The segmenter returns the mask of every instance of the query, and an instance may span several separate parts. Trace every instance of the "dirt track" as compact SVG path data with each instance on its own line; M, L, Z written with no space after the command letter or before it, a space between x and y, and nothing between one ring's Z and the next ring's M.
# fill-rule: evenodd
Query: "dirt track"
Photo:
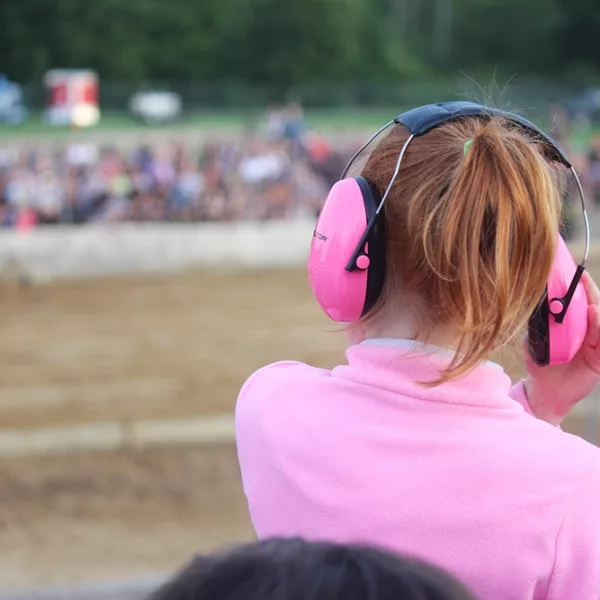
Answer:
M22 428L121 419L185 416L232 410L239 385L252 370L273 360L292 358L326 366L340 361L345 338L321 316L312 299L304 271L231 274L187 273L166 278L137 278L24 288L5 286L0 294L0 421L3 427ZM128 576L172 570L196 551L251 537L233 446L204 449L150 450L129 453L0 460L0 589ZM599 274L600 261L592 267Z
M174 417L232 410L241 381L254 369L270 361L290 357L325 365L334 363L341 358L343 340L320 315L311 298L304 271L236 274L184 274L171 277L128 279L24 288L5 286L0 295L0 421L3 427L23 428L119 419ZM0 461L0 588L128 576L172 569L196 551L251 536L233 447L206 450L190 449L145 451L137 453L74 456Z
M178 417L231 410L240 384L251 371L264 363L288 356L319 363L336 361L344 343L340 334L325 332L333 327L322 318L311 299L305 273L279 272L236 275L188 274L164 278L138 278L25 288L5 287L0 296L0 421L3 427L22 428L138 418Z
M70 583L89 580L126 579L136 575L160 573L177 568L194 553L253 537L240 487L234 447L230 446L203 450L146 451L139 454L73 455L58 458L17 460L0 464L0 589Z

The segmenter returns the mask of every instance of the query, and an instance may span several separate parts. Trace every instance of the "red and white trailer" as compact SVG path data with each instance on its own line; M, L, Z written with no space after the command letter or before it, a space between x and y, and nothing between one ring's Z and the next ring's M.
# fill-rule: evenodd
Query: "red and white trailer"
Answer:
M68 126L84 128L96 125L100 118L98 86L98 78L96 73L90 70L78 70L54 69L46 73L44 80L48 95L48 103L46 113L46 119L50 124L58 126Z

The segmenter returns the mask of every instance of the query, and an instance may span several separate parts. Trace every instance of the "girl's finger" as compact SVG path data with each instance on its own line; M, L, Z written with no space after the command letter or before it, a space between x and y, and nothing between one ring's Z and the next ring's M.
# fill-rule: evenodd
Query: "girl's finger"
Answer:
M585 344L592 349L597 349L600 344L600 307L596 304L591 304L588 308L588 328L585 341Z
M587 271L583 273L582 280L587 297L589 305L595 305L600 306L600 291L597 286L594 282L590 274Z

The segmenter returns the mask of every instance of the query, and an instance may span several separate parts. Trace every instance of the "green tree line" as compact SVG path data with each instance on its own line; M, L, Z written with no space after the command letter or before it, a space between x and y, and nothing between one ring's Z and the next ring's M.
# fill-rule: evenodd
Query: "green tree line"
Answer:
M0 5L0 72L23 84L38 80L48 68L86 67L95 69L103 80L136 82L153 81L235 81L244 83L286 85L356 81L404 81L463 71L481 72L496 69L505 76L515 73L559 79L575 72L580 77L595 77L600 69L600 0L117 0L1 0Z

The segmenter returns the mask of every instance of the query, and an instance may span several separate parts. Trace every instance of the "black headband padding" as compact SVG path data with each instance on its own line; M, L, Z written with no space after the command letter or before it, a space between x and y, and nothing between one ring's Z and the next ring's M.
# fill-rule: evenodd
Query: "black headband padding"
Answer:
M546 144L551 153L551 158L560 162L568 168L572 166L564 152L559 148L554 140L530 121L516 114L498 109L491 108L471 102L457 101L451 101L422 106L403 113L395 118L394 122L406 126L412 135L416 137L423 135L434 128L450 121L466 117L474 117L489 118L497 116L505 118L515 123L531 134L538 138Z

